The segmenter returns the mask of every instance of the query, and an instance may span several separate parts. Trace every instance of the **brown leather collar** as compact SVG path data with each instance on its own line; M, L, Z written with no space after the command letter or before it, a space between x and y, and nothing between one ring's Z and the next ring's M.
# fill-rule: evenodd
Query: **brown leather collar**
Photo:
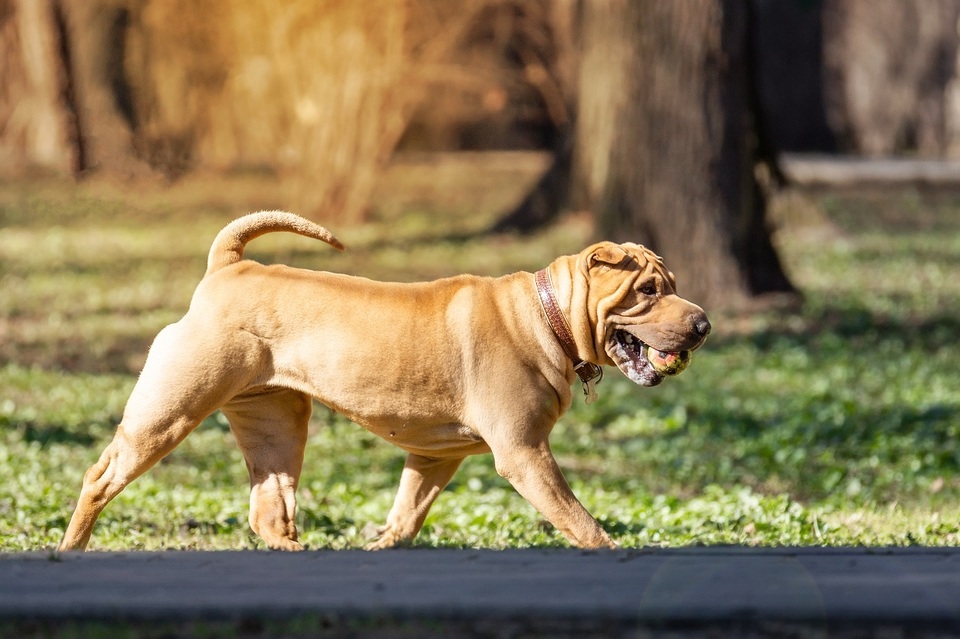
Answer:
M535 278L536 288L543 312L551 328L568 358L572 360L575 370L583 385L585 395L590 402L596 396L592 386L601 381L603 374L602 368L595 364L581 360L578 356L576 346L568 324L557 301L553 285L547 268L536 271Z

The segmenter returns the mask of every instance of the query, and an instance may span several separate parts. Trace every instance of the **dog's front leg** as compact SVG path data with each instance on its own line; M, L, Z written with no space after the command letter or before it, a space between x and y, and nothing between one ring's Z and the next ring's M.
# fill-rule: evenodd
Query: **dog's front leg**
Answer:
M563 475L546 442L539 445L519 445L494 452L497 471L503 477L573 544L582 548L616 547L615 543L577 499Z
M447 459L433 459L411 453L406 460L395 501L388 516L386 525L380 529L378 538L365 547L369 550L378 550L388 548L411 541L419 532L433 502L450 480L462 462L463 458Z

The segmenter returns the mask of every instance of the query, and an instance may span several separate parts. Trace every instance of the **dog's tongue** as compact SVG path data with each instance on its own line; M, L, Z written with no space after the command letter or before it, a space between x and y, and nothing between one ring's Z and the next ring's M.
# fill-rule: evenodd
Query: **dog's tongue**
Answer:
M689 354L685 358L683 353L677 352L664 352L648 346L647 357L651 364L658 373L666 375L673 375L678 374L685 369L689 361Z

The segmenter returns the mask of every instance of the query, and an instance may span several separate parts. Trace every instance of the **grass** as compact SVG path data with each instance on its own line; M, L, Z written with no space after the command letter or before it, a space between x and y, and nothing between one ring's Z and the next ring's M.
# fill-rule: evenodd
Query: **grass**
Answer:
M714 544L779 545L955 545L960 531L960 250L960 197L904 192L785 195L777 200L777 245L805 300L801 310L763 309L737 314L712 314L716 331L687 372L655 389L639 389L609 369L596 404L586 407L578 398L550 440L578 497L623 546ZM14 551L50 548L58 542L74 504L83 472L109 440L153 334L183 313L204 266L209 241L225 221L246 210L272 207L268 180L251 176L216 183L186 182L164 190L40 181L0 185L0 549ZM368 225L336 230L350 249L342 255L302 238L277 236L251 244L252 257L391 279L425 279L463 271L491 274L538 268L557 255L577 251L590 240L589 221L573 217L531 238L491 237L477 232L530 181L535 165L505 166L502 157L495 166L443 166L443 188L427 177L429 166L400 167L386 180ZM223 418L214 414L163 462L128 487L102 514L90 545L94 550L263 548L246 524L246 469ZM300 538L311 548L360 547L390 508L403 460L402 452L318 406L311 427L299 497ZM469 458L432 510L417 545L471 547L563 546L565 542L493 469L492 458Z

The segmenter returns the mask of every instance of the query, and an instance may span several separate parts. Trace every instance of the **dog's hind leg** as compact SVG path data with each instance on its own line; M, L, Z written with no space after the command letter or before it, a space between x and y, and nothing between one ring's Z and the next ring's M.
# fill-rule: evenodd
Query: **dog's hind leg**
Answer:
M205 418L242 388L242 380L226 379L214 372L227 369L226 365L215 365L224 362L242 362L245 351L226 352L212 343L207 347L201 342L188 349L183 346L184 336L192 334L189 326L174 324L161 331L151 347L145 366L125 408L123 417L112 440L104 450L97 462L86 471L77 505L60 545L60 550L83 550L89 541L95 521L106 505L130 483L170 452Z
M445 459L433 459L410 453L402 472L400 486L385 526L380 529L378 538L366 546L366 550L377 550L389 548L412 540L419 532L433 502L450 480L463 461L463 458Z
M188 434L196 427L200 420L181 417L170 422L145 428L126 418L120 425L112 441L103 451L98 461L87 470L83 478L83 485L72 517L59 547L60 551L83 550L88 544L96 519L109 502L137 477L147 470L168 453ZM142 436L144 429L162 433L166 436L160 442Z
M272 549L289 550L302 550L294 520L296 508L295 492L299 481L312 406L312 399L304 393L287 389L274 388L263 392L237 396L221 409L229 421L236 441L244 456L250 477L251 484L249 521L251 527Z

